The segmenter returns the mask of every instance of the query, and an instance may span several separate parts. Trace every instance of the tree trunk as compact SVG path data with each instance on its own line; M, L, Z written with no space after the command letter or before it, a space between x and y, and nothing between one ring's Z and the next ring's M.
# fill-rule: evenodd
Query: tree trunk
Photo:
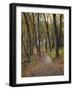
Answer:
M51 36L52 40L52 49L54 49L54 44L55 46L54 39L54 32L53 27L52 18L50 16L50 26L51 34L52 38Z
M62 13L60 16L60 27L59 38L59 47L61 47L62 46L61 42L62 44Z
M52 51L51 46L50 37L48 29L48 23L46 22L46 18L44 12L43 14L45 21L46 26L47 34L49 45L50 51Z
M45 47L47 53L47 36L46 38Z
M53 14L53 18L54 28L55 33L56 45L56 56L59 56L59 50L58 37L58 32L56 24L56 14Z
M25 51L25 55L26 55L28 62L29 60L29 56L26 49L25 44L23 38L23 34L21 35L22 37L21 38L24 51Z
M34 38L34 43L37 49L38 46L37 45L37 37L35 29L35 18L34 14L32 14L33 16L33 26Z
M38 47L39 59L41 56L40 45L40 35L39 24L39 12L38 15L38 19L37 17L38 23Z
M24 15L25 21L26 22L27 32L28 33L28 38L29 38L29 57L30 57L30 59L31 59L31 34L30 34L30 28L29 27L28 21L25 13L22 14ZM30 61L31 61L31 60Z
M52 47L54 50L54 45L55 45L54 41L54 37L53 30L51 30L52 32Z

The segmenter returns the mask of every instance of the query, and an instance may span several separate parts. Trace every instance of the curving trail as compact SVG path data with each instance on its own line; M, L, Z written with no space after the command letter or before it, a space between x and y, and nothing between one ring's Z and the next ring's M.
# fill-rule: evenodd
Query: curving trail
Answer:
M54 61L50 58L51 57L46 54L48 53L42 52L41 56L42 57L37 59L39 60L35 62L37 63L31 64L30 63L26 65L24 63L22 66L22 70L23 74L22 72L22 77L26 77L39 76L49 76L62 75L64 74L64 64L63 62L62 64L63 60L55 60L55 62L52 62Z

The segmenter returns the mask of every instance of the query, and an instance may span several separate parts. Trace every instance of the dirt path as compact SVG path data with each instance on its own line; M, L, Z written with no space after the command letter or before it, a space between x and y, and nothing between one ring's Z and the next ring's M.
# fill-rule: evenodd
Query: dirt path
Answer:
M23 64L22 67L22 72L23 72L22 74L23 78L25 75L25 77L30 76L28 77L35 76L50 76L59 75L63 75L64 73L64 64L62 62L64 61L60 60L56 60L54 63L52 60L50 57L51 56L46 55L48 54L44 52L41 54L41 58L33 64L26 64L28 65Z
M52 63L52 59L50 58L51 57L46 54L48 53L43 52L41 56L41 61L45 64L51 64Z

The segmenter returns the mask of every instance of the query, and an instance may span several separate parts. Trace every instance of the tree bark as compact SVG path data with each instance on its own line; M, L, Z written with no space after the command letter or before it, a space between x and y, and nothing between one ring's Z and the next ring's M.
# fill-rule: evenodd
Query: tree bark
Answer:
M34 14L32 14L33 18L33 30L35 39L34 37L34 43L37 49L38 46L37 45L37 38L35 28L35 18Z
M21 38L22 42L22 43L25 53L26 56L28 61L29 61L29 58L25 45L23 38L23 33Z
M38 19L37 17L38 23L38 42L39 46L38 44L38 49L39 57L41 57L40 45L40 35L39 24L39 12L38 14Z
M60 27L59 38L59 47L61 47L62 46L61 42L62 44L62 13L60 16Z
M53 18L54 28L55 33L56 45L56 56L59 56L59 44L58 41L59 43L58 38L58 32L56 24L56 14L53 14Z
M51 45L49 32L48 29L48 23L46 22L46 18L44 12L43 14L45 21L46 26L47 34L49 45L50 51L52 51Z
M47 36L46 38L45 47L47 53Z
M51 34L52 38L51 36L52 40L52 46L51 44L53 50L54 48L54 44L55 46L54 39L54 31L53 27L52 18L50 16L50 26Z
M30 59L31 59L31 34L30 34L30 28L29 27L28 21L25 13L22 14L24 15L25 21L26 22L27 32L28 33L28 37L29 37L29 57L30 57ZM31 61L31 60L30 61Z

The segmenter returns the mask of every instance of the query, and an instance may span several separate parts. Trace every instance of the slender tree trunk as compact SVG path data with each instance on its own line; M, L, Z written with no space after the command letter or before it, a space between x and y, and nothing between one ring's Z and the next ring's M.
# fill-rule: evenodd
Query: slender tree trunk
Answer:
M28 13L27 15L28 15L27 21L28 19L29 22L28 23L30 27L31 37L31 55L33 55L34 42L34 35L33 22L33 17L32 19L33 16ZM32 12L32 14L33 14L33 13Z
M28 33L28 37L29 37L29 57L30 57L30 59L31 59L31 34L30 34L30 28L29 27L28 21L25 13L22 14L24 15L25 21L26 22L26 26L27 26L27 33ZM31 61L31 60L30 61Z
M32 12L33 21L33 25L32 23L33 27L33 31L32 29L33 37L33 47L35 44L35 31L34 33L35 28L34 21L34 16Z
M54 37L53 30L51 30L52 32L52 47L54 50L54 45L55 45L54 41Z
M37 49L37 53L38 51L37 40L37 36L35 28L35 18L34 14L32 14L33 16L33 26L34 38L34 43Z
M23 38L23 33L21 38L22 42L23 48L25 52L25 56L26 55L28 61L30 61L29 58L25 45Z
M52 51L51 45L49 32L48 29L48 23L46 22L46 18L44 12L43 14L45 21L46 26L47 34L49 45L50 51Z
M40 45L40 35L39 24L39 12L38 14L38 19L37 17L38 23L38 42L39 46L38 44L38 49L39 57L41 57Z
M35 35L34 31L35 27L33 16L33 12L31 16L29 13L27 14L28 16L27 20L30 21L28 23L30 27L31 37L31 55L33 55L33 49L35 45L35 37L34 33ZM34 27L33 25L34 23ZM32 34L33 34L33 35L32 36Z
M63 42L61 42L62 38L62 13L60 16L60 27L59 38L59 47L63 46L62 45L61 43Z
M51 36L52 40L52 49L54 49L54 44L55 46L54 39L54 32L53 27L52 18L50 16L50 26L51 34L52 38Z
M47 53L47 36L46 38L45 47Z
M58 36L58 32L56 24L56 14L53 14L53 18L54 28L55 33L56 45L56 56L59 56L59 49Z

